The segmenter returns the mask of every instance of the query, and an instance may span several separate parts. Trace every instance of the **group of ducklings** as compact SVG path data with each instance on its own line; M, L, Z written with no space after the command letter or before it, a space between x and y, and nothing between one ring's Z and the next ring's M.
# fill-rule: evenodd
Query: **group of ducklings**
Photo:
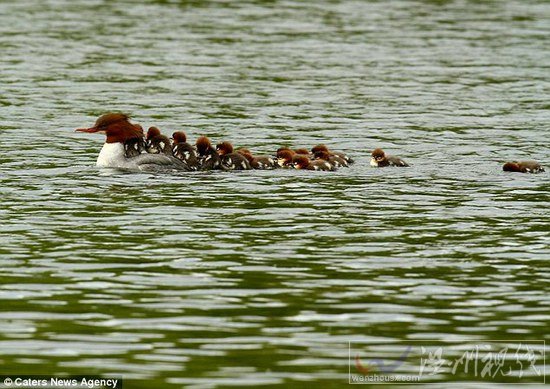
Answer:
M239 148L235 150L232 144L227 141L220 142L214 147L208 137L202 135L196 140L195 145L188 144L186 134L182 131L173 132L171 140L156 127L149 127L145 138L134 138L129 140L124 144L126 157L130 158L145 152L150 153L171 155L185 164L189 170L195 171L204 170L267 170L279 168L288 168L323 171L334 171L342 167L348 167L355 161L344 153L332 150L322 143L310 149L304 148L292 149L288 147L282 147L277 150L274 156L268 155L254 155L248 148ZM382 149L378 148L372 151L370 165L374 167L408 167L409 165L401 158L386 154ZM546 171L537 161L514 161L505 163L503 167L504 171L528 173L538 173Z
M213 170L267 170L281 168L289 168L311 170L333 171L341 167L347 167L353 163L352 159L344 153L330 150L326 145L321 144L314 147L310 150L303 148L293 150L287 147L280 147L274 156L268 155L254 155L249 149L243 148L234 149L233 145L227 141L220 142L214 147L207 136L200 136L193 145L187 142L187 137L184 131L177 131L173 133L171 139L164 135L157 127L149 127L145 138L131 138L124 143L125 157L130 158L145 152L155 154L166 154L176 158L185 164L188 170L194 171Z

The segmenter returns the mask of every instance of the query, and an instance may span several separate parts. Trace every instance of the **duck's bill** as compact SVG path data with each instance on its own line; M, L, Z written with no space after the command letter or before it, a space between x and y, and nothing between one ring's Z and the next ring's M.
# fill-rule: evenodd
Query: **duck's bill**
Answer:
M79 128L74 131L77 132L94 133L100 133L105 131L99 130L101 129L94 127L90 127L92 128Z

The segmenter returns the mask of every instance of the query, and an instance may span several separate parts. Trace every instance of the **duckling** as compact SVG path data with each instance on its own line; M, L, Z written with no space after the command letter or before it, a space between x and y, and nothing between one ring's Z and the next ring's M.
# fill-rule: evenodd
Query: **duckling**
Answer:
M387 155L382 149L378 148L372 152L372 157L370 163L371 166L376 167L397 166L398 167L407 167L409 166L405 161L398 157L395 156Z
M503 171L529 173L537 174L545 171L544 167L539 163L535 161L514 161L510 162L506 162L503 166Z
M354 160L346 154L342 152L338 152L329 150L327 146L323 144L321 144L314 146L310 151L314 154L319 151L325 151L329 153L331 155L337 156L343 159L350 165L354 163Z
M222 162L222 166L227 170L251 170L252 168L247 158L243 155L239 153L233 152L233 145L229 142L225 141L216 145L216 152L220 155Z
M149 128L146 136L147 144L146 148L148 153L157 154L161 154L172 155L172 147L170 141L166 136L162 135L158 128L153 126Z
M202 136L197 139L196 144L196 148L199 156L199 160L200 170L209 170L222 169L222 161L219 155L216 150L211 144L210 140L206 136Z
M329 162L321 159L312 161L307 158L306 156L302 155L296 155L293 159L293 164L294 168L299 169L313 170L322 171L334 171L335 169Z
M245 157L248 161L253 169L260 170L270 170L275 169L279 167L277 163L276 159L269 156L253 156L251 152L247 149L238 149L237 152Z
M278 165L283 168L292 168L293 166L293 159L296 154L294 151L287 148L282 148L277 151L276 160Z
M135 127L140 130L141 136L136 137L128 139L123 143L124 147L125 157L130 158L140 155L146 151L146 143L143 137L143 130L142 126L138 124L134 124L134 128Z
M328 162L336 168L343 167L349 167L349 165L347 161L340 157L336 155L331 155L327 152L325 151L319 151L314 154L314 159L319 160L319 159L328 161Z
M181 131L173 132L172 139L173 139L172 154L177 158L183 162L188 166L190 170L194 171L199 170L200 166L198 154L194 147L187 143L187 138L185 132Z

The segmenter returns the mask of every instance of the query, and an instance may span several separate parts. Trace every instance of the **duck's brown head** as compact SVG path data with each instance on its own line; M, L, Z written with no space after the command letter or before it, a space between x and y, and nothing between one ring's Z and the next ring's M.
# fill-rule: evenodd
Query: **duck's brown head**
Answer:
M373 150L371 155L374 160L378 162L385 160L386 156L384 151L382 149L378 148L374 150Z
M277 158L283 158L283 156L288 155L289 152L292 156L296 154L295 152L287 147L282 147L277 150L276 155Z
M309 165L310 161L309 158L303 155L295 155L292 162L294 168L299 169L306 169Z
M281 151L277 153L277 157L278 163L281 166L287 166L291 165L293 161L293 157L296 155L292 150L288 149Z
M175 144L181 143L185 143L187 142L187 138L185 132L181 131L177 131L172 134L172 138Z
M221 156L232 153L233 151L233 145L229 142L225 141L218 144L217 143L216 149L217 153Z
M329 161L331 156L330 155L328 152L324 151L319 151L315 153L314 156L315 159L320 159L324 160Z
M308 155L311 153L305 148L298 148L293 151L297 154L304 155Z
M106 143L115 143L119 142L123 143L128 140L134 138L138 138L143 136L143 130L141 126L130 123L128 115L121 113L108 113L99 117L96 121L93 127L87 128L80 128L75 130L76 132L95 133L102 133L107 136Z
M153 126L148 129L146 137L146 141L147 139L148 141L157 136L159 136L161 135L161 131L157 127Z
M208 150L212 148L210 140L205 136L201 136L197 139L196 144L197 150L201 156L206 154Z
M243 155L246 154L252 154L250 150L246 148L240 147L242 148L237 149L236 152Z
M522 170L518 162L506 162L503 166L503 171L517 172L521 172Z
M327 146L323 144L321 144L314 146L311 150L311 152L314 154L320 151L324 151L328 153L329 153L329 150Z

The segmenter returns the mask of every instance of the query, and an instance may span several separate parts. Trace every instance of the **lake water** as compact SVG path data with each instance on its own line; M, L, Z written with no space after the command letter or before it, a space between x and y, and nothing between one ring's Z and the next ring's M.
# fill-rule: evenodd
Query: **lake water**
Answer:
M550 4L544 0L457 1L178 1L122 2L36 1L0 2L0 143L0 364L5 374L74 374L123 375L126 388L227 386L346 387L355 367L350 342L359 344L362 362L375 358L398 361L405 343L453 340L459 344L505 340L511 346L548 339L550 320L550 258L549 173L530 175L503 173L500 166L508 159L535 159L549 166ZM110 111L129 112L137 124L158 126L167 134L184 129L192 140L202 134L264 154L284 145L310 147L321 142L352 155L358 163L339 172L261 171L234 173L131 174L95 168L95 160L105 138L73 132L75 128L91 126L100 114ZM377 146L406 159L411 168L369 168L369 151ZM485 377L446 372L424 376L424 382L457 381L477 388L491 385ZM542 375L528 368L521 382L542 382ZM532 366L542 370L541 357Z

